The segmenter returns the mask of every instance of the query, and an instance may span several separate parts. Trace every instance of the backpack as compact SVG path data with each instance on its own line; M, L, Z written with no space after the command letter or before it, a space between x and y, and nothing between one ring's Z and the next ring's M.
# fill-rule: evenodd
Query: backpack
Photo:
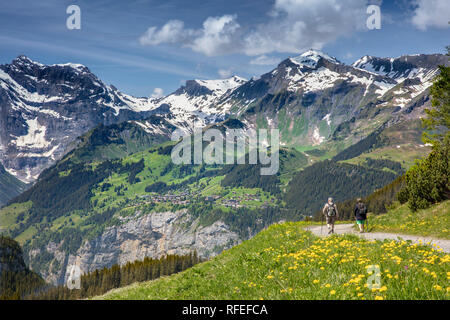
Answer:
M357 204L357 210L359 215L363 216L367 213L367 209L364 203L361 202Z
M331 217L336 215L336 209L334 204L330 205L331 204L328 204L327 210L327 214L330 218Z

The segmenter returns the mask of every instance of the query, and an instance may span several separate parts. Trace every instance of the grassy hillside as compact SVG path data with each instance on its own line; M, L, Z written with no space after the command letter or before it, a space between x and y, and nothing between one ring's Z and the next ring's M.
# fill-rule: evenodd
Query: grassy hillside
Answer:
M349 235L318 238L303 230L305 223L298 222L273 225L253 238L223 253L209 261L178 274L152 281L136 284L112 291L99 298L104 299L377 299L448 299L450 291L448 284L450 256L429 247L410 244L404 241L370 241ZM371 272L367 268L372 265L380 266L381 283L378 287L370 289L368 284L373 284Z
M419 120L412 120L399 123L384 129L380 128L369 135L365 138L343 150L332 158L335 160L355 164L363 164L368 158L374 160L394 161L399 163L405 169L409 169L415 162L415 160L424 157L429 153L431 149L422 143L421 136L423 129Z
M128 155L147 149L152 146L165 142L169 140L171 130L175 130L173 126L160 117L153 115L146 119L147 122L157 126L164 126L164 130L157 134L148 133L139 125L133 122L124 122L107 126L101 124L80 137L73 143L77 146L65 157L78 162L96 162L126 157Z
M413 212L409 209L407 204L399 205L388 212L388 213L374 217L371 223L371 230L378 231L386 231L407 234L411 234L427 236L432 236L445 239L450 239L450 199L441 203L434 205L430 208Z
M278 206L282 205L277 184L282 183L277 176L261 177L257 171L259 180L253 179L251 175L243 176L241 166L197 165L174 165L171 160L170 153L173 143L167 142L118 159L111 159L104 161L93 161L92 156L80 157L84 150L90 150L87 145L75 150L53 166L42 173L39 181L28 190L15 198L15 202L0 210L0 219L3 232L18 241L23 246L27 259L29 250L45 248L50 241L57 243L64 242L62 250L73 254L86 239L91 239L101 234L107 227L119 225L125 218L139 213L144 215L156 212L174 211L185 208L205 226L211 225L218 220L224 221L231 229L246 238L250 232L256 232L276 221L283 219L291 221L301 219L301 215L293 210L277 210ZM282 149L280 153L281 174L301 169L302 165L306 165L305 156L299 152ZM38 272L49 270L55 255L49 252L29 261L31 267ZM105 135L101 138L110 139L112 135Z
M321 161L331 156L330 152L320 148L280 148L280 170L276 176L263 176L259 174L259 166L237 165L174 165L170 156L174 143L167 140L167 135L151 135L134 123L124 123L118 125L97 127L80 138L77 147L54 165L43 172L35 185L14 199L14 203L0 210L0 219L3 232L18 241L23 247L27 258L32 250L44 248L44 253L29 261L31 267L38 272L60 268L60 263L54 263L55 255L45 249L48 242L61 243L61 250L68 254L74 254L84 241L99 236L106 228L119 225L129 218L140 215L185 209L205 227L220 220L245 239L278 220L297 221L312 214L321 207L328 196L332 195L339 201L368 194L394 180L403 170L403 164L387 159L380 159L369 156L375 145L371 141L342 154L344 163L333 161ZM158 125L160 120L151 118L152 124ZM377 135L375 141L380 141L380 145L384 146L385 139L379 140ZM360 157L357 161L348 156Z
M0 208L4 205L10 200L22 192L26 189L27 185L10 174L5 170L0 162ZM1 231L1 224L0 229Z

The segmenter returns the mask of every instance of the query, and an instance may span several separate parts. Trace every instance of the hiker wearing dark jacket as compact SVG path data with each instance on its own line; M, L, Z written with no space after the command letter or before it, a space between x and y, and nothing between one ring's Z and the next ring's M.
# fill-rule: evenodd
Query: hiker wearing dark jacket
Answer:
M334 233L334 225L336 220L339 216L338 212L337 207L333 201L333 198L330 197L325 205L323 209L323 214L325 215L326 219L327 226L329 231L328 234Z
M364 225L366 221L367 217L367 208L365 204L363 203L362 199L358 198L355 206L354 213L358 227L359 227L360 233L363 233L364 231Z

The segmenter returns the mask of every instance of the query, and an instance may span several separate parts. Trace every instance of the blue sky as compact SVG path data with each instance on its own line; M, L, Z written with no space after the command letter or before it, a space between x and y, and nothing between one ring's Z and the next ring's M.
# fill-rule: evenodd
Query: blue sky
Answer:
M129 0L125 1L87 0L23 0L9 1L3 0L0 9L0 64L8 63L20 54L24 54L37 61L48 64L71 62L85 64L105 82L114 85L124 92L138 96L150 96L155 88L160 88L167 94L175 90L187 80L195 78L214 79L235 74L247 78L269 71L279 62L289 56L294 56L311 47L322 50L346 63L351 63L364 55L397 57L403 54L444 52L444 47L450 44L450 1L446 0L373 0L217 0L199 1L177 0ZM369 30L366 26L366 9L369 4L381 5L381 30ZM73 3L81 8L81 30L69 30L66 26L66 8Z

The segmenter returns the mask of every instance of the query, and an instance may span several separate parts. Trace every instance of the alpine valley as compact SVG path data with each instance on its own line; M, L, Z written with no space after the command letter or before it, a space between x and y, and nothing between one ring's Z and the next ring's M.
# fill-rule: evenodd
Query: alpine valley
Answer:
M440 54L422 54L388 58L365 56L348 66L319 51L309 50L298 56L285 59L269 72L248 80L236 76L218 80L191 80L174 92L162 98L136 98L121 92L112 85L107 85L82 64L44 65L22 56L0 67L0 203L0 232L13 238L22 245L25 263L48 282L61 285L68 277L68 266L78 265L84 273L149 257L158 258L171 254L186 255L196 251L200 258L209 258L251 237L271 224L284 220L302 220L315 214L333 189L336 202L370 194L393 181L431 149L421 141L420 118L430 103L429 89L440 65L448 65L448 57ZM174 165L170 156L172 148L171 133L177 128L189 135L198 126L204 127L252 129L275 128L280 130L280 171L274 176L260 176L260 165Z

